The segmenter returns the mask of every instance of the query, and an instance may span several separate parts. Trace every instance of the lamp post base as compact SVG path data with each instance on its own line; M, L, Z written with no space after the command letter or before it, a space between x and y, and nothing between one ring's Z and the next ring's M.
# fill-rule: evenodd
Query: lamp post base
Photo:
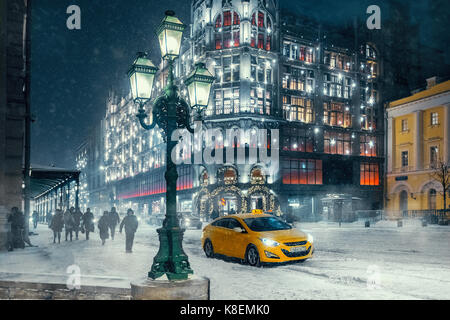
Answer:
M184 230L177 228L168 228L164 227L157 230L159 236L160 248L154 260L151 270L148 274L148 277L154 280L163 276L166 274L169 280L187 280L189 275L194 273L193 272L189 264L187 255L184 252L182 248L182 243Z
M131 283L131 296L133 300L210 300L210 280L203 277L191 276L186 280L177 281L161 280L154 280L147 278L140 280Z

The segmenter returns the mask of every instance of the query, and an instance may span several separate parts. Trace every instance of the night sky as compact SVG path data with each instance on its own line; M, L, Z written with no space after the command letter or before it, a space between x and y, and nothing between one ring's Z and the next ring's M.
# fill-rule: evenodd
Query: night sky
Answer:
M71 168L75 166L74 156L76 150L93 126L100 122L105 113L105 108L109 90L113 89L121 95L128 91L127 69L138 51L148 51L156 65L159 58L159 48L154 31L164 16L166 10L173 9L183 22L190 23L190 0L45 0L33 1L32 66L32 113L37 117L32 126L32 163L37 164ZM386 19L389 15L384 8L384 1L371 1L357 0L339 1L323 0L307 1L281 0L281 6L302 14L312 15L318 20L327 23L341 24L350 21L357 15L364 22L367 16L365 12L368 5L377 4L382 8L382 20ZM447 51L447 63L449 63L448 52L448 0L418 0L411 2L411 20L420 24L420 37L425 45ZM79 5L81 9L81 30L67 30L66 21L69 16L66 12L67 7L74 4ZM442 6L439 17L430 8Z

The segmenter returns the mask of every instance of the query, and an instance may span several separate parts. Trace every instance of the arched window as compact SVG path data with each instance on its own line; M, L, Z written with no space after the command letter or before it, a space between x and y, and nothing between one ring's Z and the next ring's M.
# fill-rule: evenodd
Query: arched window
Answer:
M437 193L435 189L430 189L428 195L428 206L430 210L436 210L436 195Z
M264 183L265 178L263 172L261 168L257 167L251 171L251 183L254 184L259 184Z
M252 18L252 25L256 26L256 13L253 13Z
M216 28L215 37L215 49L220 50L224 48L239 47L240 45L240 30L239 32L240 24L240 18L239 13L231 10L225 11L216 18L216 22L215 24ZM222 21L222 14L223 16L223 24Z
M251 41L250 45L259 49L270 51L272 48L272 32L273 32L272 28L273 24L271 19L268 14L264 11L259 10L252 14L252 22Z

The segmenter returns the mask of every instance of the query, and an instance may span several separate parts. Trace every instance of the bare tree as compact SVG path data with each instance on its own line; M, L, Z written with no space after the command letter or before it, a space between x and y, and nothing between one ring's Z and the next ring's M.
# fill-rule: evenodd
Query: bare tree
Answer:
M431 167L433 167L433 171L431 174L431 178L440 183L442 187L442 189L441 193L443 196L444 208L442 209L447 209L447 195L450 191L450 164L445 162L441 160L439 160Z

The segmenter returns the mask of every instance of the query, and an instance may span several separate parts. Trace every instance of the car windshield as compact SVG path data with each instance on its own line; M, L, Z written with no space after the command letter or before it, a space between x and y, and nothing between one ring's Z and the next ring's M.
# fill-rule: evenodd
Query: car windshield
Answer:
M288 224L274 217L259 217L257 218L252 218L244 219L244 221L251 230L257 232L273 231L282 230L288 230L293 228Z

